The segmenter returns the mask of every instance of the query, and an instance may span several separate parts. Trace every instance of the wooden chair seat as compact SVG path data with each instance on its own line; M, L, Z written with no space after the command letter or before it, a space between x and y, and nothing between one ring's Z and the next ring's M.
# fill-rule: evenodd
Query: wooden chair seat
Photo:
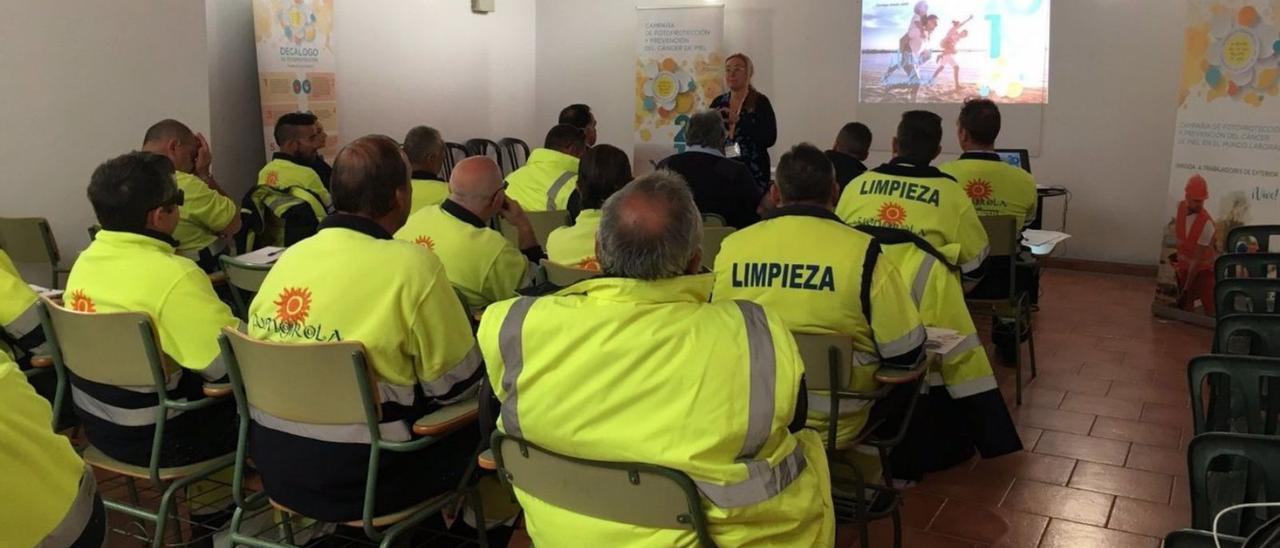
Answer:
M462 426L475 421L478 415L478 402L474 397L466 400L445 406L417 420L413 426L413 433L424 436L436 436L446 434L455 430Z
M422 509L437 503L456 494L451 492L433 497L403 510L390 514L374 517L371 523L375 527L379 528L389 526L404 520ZM290 514L302 516L306 515L288 508L268 496L268 501L273 508ZM358 519L341 523L346 527L363 528L363 520Z
M135 478L149 480L151 476L148 467L128 464L109 457L90 444L82 455L83 460L93 467ZM220 461L225 461L227 466L231 466L234 458L234 452L216 458L187 465L176 467L160 468L158 475L160 480L169 481L179 479L203 471L207 468L215 465Z

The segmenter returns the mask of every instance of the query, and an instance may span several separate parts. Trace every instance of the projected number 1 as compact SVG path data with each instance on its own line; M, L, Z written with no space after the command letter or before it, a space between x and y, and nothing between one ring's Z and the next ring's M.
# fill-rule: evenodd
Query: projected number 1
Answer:
M995 59L1001 57L1003 40L1003 25L1004 19L1002 13L990 13L985 18L990 24L990 58ZM1042 8L1043 0L1004 0L1002 11L1014 15L1031 15L1036 13ZM994 1L989 5L989 9L993 7L999 8Z
M990 40L989 55L991 59L996 59L1001 56L1003 39L1002 34L1002 16L999 14L988 14L985 18L990 24L991 28L990 33Z

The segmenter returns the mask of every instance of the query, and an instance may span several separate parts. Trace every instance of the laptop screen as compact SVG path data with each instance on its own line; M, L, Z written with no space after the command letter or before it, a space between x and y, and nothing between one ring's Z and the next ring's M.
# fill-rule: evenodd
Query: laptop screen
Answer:
M1030 173L1031 171L1029 153L1028 149L998 149L994 151L1004 161L1009 164L1023 169Z

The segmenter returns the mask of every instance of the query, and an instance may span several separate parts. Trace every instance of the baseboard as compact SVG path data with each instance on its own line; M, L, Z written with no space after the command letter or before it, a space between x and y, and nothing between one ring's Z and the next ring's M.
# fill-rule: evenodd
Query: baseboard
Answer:
M1157 265L1146 265L1062 258L1045 258L1042 262L1045 268L1050 268L1132 276L1148 278L1154 278L1157 273Z

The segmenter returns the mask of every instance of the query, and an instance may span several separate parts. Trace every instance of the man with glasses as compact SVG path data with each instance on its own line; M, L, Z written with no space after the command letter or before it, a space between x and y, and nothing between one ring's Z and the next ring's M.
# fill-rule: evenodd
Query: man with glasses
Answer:
M529 284L533 270L531 263L546 257L535 236L531 225L520 204L507 197L500 167L489 157L471 157L459 163L451 173L449 198L439 205L426 207L411 215L404 227L394 234L396 238L416 243L432 250L444 264L448 278L454 287L460 291L470 308L482 308L494 302L516 296L516 290ZM498 215L518 230L519 250L500 233L489 228L489 224Z
M179 224L184 197L174 180L174 166L165 156L146 152L134 152L106 161L93 172L87 192L102 230L76 261L68 277L64 300L66 307L82 313L143 312L153 320L162 352L181 368L171 376L167 394L171 399L202 400L204 382L225 382L225 366L220 357L218 334L223 327L239 325L228 306L219 300L206 274L192 261L174 253L178 243L171 236ZM71 373L72 399L89 442L108 456L125 463L146 467L150 462L158 397L144 387L126 387L97 383ZM236 441L236 409L230 397L214 405L190 411L171 411L165 425L160 460L161 467L183 466L233 452ZM230 515L213 507L214 512L194 515L196 521L212 527L224 522Z
M228 238L240 230L241 222L239 207L218 184L211 173L212 156L208 142L203 135L194 133L187 126L176 120L166 119L151 126L145 133L142 150L162 155L169 159L175 168L175 182L185 196L185 203L180 209L180 220L172 236L179 242L177 253L196 261L205 272L212 272L219 269L217 257L227 250Z

